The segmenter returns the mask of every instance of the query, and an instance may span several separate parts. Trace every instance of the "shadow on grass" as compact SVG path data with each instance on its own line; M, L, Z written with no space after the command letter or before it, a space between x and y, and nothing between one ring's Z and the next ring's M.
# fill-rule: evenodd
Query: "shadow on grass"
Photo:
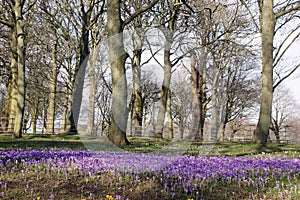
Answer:
M0 149L8 150L15 149L34 149L53 148L65 148L76 149L80 149L84 150L85 148L83 144L79 141L78 142L62 141L54 141L36 140L32 140L27 141L0 141Z

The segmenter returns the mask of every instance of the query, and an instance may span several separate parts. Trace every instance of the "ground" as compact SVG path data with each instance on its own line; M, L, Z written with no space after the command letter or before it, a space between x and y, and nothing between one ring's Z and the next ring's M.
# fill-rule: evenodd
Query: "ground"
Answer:
M179 141L169 141L152 138L129 138L131 144L123 147L123 153L119 148L117 153L112 153L106 144L98 138L90 136L66 135L26 135L21 139L13 140L7 135L1 134L0 139L0 163L2 170L0 176L0 199L148 199L292 199L296 199L300 194L299 188L300 172L300 145L294 144L271 144L264 148L259 148L255 145L243 143L225 143L209 144L195 143L187 145ZM99 145L103 144L98 152L88 151ZM169 149L166 155L160 149ZM186 146L182 149L175 147Z

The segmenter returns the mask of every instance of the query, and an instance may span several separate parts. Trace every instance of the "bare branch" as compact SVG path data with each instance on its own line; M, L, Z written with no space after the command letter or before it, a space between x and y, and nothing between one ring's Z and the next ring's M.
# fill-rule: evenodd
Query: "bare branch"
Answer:
M124 21L124 26L128 24L133 21L136 17L152 8L159 0L154 0L152 3L138 10L128 18L125 20Z
M276 83L273 87L273 91L286 79L292 75L300 66L300 64L299 64L295 66L292 71L285 76Z
M260 30L260 28L256 21L255 22L255 18L248 5L246 4L244 0L240 0L242 4L247 10L248 11L255 26L258 31Z
M281 11L279 11L276 13L275 14L275 18L277 19L281 17L294 11L296 11L300 10L300 3L299 1L295 3L299 4L288 9L285 9Z
M9 27L9 28L13 28L14 26L10 23L0 19L0 24L2 24Z
M275 68L278 64L287 51L292 45L300 36L300 34L297 34L289 43L282 52L281 50L283 46L290 37L292 35L299 29L300 29L300 26L299 26L296 28L288 34L288 35L281 44L277 52L274 57L274 61L273 68Z

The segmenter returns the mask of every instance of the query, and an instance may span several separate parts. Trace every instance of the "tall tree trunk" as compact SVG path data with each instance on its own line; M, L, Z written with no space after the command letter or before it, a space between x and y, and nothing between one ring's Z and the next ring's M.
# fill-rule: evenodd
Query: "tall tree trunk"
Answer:
M17 44L16 27L14 27L12 31L12 34L10 44L11 51L10 56L10 62L11 78L10 95L9 102L10 100L9 107L10 105L9 114L9 119L7 131L11 133L13 133L14 129L14 124L16 112L17 102L17 81L18 71L17 66L18 68L17 59Z
M57 45L58 41L56 37L56 33L54 33L54 42L52 52L52 77L50 81L50 82L49 101L47 113L46 132L48 134L54 134L54 130L55 114L55 108L56 96L57 78L58 74L57 57Z
M63 105L62 120L61 125L60 129L61 128L60 132L62 133L66 133L68 120L67 114L68 116L68 96L70 96L66 93L68 93L68 89L67 89L64 99Z
M169 90L167 98L167 112L168 126L167 124L168 132L167 130L168 134L169 139L170 139L174 138L173 127L172 109L171 107L172 107L171 95L171 91Z
M131 120L132 120L132 125L133 135L142 135L141 131L143 116L142 94L141 85L141 66L142 46L142 42L141 37L139 31L141 30L137 30L137 31L134 35L134 55L132 67L133 75L133 100Z
M155 137L162 138L163 138L163 133L165 117L166 111L167 99L169 91L171 79L171 74L172 64L170 59L171 53L172 39L173 35L170 33L166 33L165 35L166 39L164 47L164 77L160 94L159 108L156 126L155 129L156 129L156 133Z
M77 133L78 131L77 129L80 112L81 105L82 101L83 89L86 72L87 64L88 64L89 48L89 38L91 18L92 6L94 6L90 1L86 2L88 3L88 8L86 11L84 1L80 1L81 15L81 19L82 25L80 34L81 34L80 38L79 49L79 62L78 62L75 70L76 78L74 84L73 96L71 97L73 98L72 103L72 108L70 122L71 120L71 128L70 133Z
M124 24L121 18L121 0L107 0L107 21L108 43L109 51L108 49L109 60L112 76L112 120L108 137L112 143L118 146L123 145L129 144L129 141L127 140L126 133L128 115L127 100L127 81L125 71L125 62L128 56L124 49L123 38L123 32Z
M16 0L14 6L14 10L16 25L17 48L17 74L18 72L17 79L17 98L16 96L17 103L15 116L14 125L14 132L13 137L16 138L21 138L22 136L22 124L24 112L25 100L25 42L25 38L23 16L22 10L24 2L21 0Z
M96 59L97 55L97 51L96 44L94 44L92 58L89 65L89 75L88 73L89 79L89 84L90 82L89 89L90 87L89 97L88 120L88 124L86 134L92 135L93 134L94 134L95 108L95 102L96 88L95 71Z
M32 133L35 134L37 133L37 127L38 111L38 106L34 107L36 106L34 106L31 112L31 119L32 131L33 129Z
M258 0L260 9L260 24L261 30L262 52L262 80L261 99L260 108L259 119L253 139L253 143L254 142L262 146L266 146L269 134L269 130L271 122L272 105L273 91L273 44L275 24L275 17L273 11L273 0L266 1Z
M179 120L179 129L180 139L183 139L184 137L184 118L183 114L186 112L182 109L184 109L183 105L180 105L180 109Z
M218 95L219 71L216 71L213 77L211 93L211 102L212 106L211 111L211 119L212 117L211 126L211 131L210 135L208 139L210 141L217 141L220 124L219 117L220 119L220 106L218 103L217 95ZM219 69L214 69L217 70Z
M89 51L88 42L89 44L88 36L89 32L84 25L83 27L80 45L80 57L78 65L76 71L76 78L74 84L74 89L72 97L73 98L72 102L71 117L73 118L70 118L71 124L71 128L70 133L77 133L78 131L77 129L80 112L81 105L82 101L83 90L84 82L86 71L88 59Z
M204 117L203 110L204 112L203 105L205 91L203 90L204 80L203 72L205 67L206 61L206 54L205 52L201 52L201 57L199 61L197 67L196 61L196 57L195 52L191 52L191 77L190 77L193 94L193 105L192 126L192 131L191 135L194 136L195 140L202 140L203 138L203 115Z
M10 111L12 100L13 85L11 67L9 73L10 77L7 84L7 97L5 101L4 114L3 118L1 119L2 125L2 127L1 127L3 131L11 132L12 131L8 129L10 120L9 119L10 115Z

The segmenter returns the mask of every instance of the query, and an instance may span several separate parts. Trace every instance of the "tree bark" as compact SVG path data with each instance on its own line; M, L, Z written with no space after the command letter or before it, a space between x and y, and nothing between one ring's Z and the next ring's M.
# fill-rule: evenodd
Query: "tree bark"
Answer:
M49 102L47 113L46 132L48 134L54 134L54 130L55 114L56 93L57 81L58 72L57 59L57 45L58 41L56 37L56 31L54 31L55 33L53 34L55 38L54 37L54 42L52 52L52 77L50 81Z
M155 137L159 138L163 138L163 133L165 117L166 111L167 99L169 91L171 79L171 74L172 64L170 59L171 53L172 37L172 33L165 33L166 41L165 40L164 51L164 77L160 94L159 108L156 126L155 129L156 129L156 133Z
M13 138L21 138L22 136L22 126L24 110L25 102L25 37L24 28L23 15L22 11L24 2L21 0L16 0L13 7L15 18L16 40L17 44L16 48L17 56L17 79L16 86L17 84L16 101L15 114L14 125Z
M14 27L12 31L12 34L10 44L11 51L10 56L10 60L11 80L11 84L9 93L10 95L9 101L10 101L9 105L10 107L9 112L9 116L8 129L7 127L8 132L9 132L13 133L14 127L14 122L16 113L17 101L17 78L18 74L17 65L17 49L16 28Z
M71 117L72 115L71 124L71 128L70 133L77 133L78 131L77 129L80 112L81 105L82 101L83 90L84 82L86 71L88 61L89 51L89 34L90 32L89 25L91 17L91 13L92 9L88 8L88 11L85 10L84 2L80 1L81 5L81 14L82 25L80 35L81 33L79 47L80 48L79 57L79 61L76 67L76 79L74 83L74 87L72 105L72 110ZM93 5L88 5L91 6Z
M167 98L167 117L168 121L167 121L168 123L167 128L168 128L167 130L169 139L173 139L174 138L173 125L172 110L171 92L170 90L169 90Z
M253 142L258 144L262 146L266 146L269 134L269 130L271 122L272 105L273 91L273 45L275 22L275 17L273 11L273 0L268 1L264 1L258 0L260 8L260 19L261 33L262 55L262 80L261 99L260 108L259 119L253 139Z
M193 133L189 134L194 136L195 140L203 140L203 128L204 122L203 124L204 118L203 120L204 115L203 110L204 112L204 103L203 105L204 100L205 88L203 88L204 82L204 77L203 72L205 67L206 59L206 54L205 52L201 52L201 57L199 61L197 67L196 61L196 57L195 52L191 52L191 75L190 79L193 93L193 105L192 126L192 132Z
M89 104L88 113L89 111L88 118L88 124L86 134L92 135L93 133L94 135L94 129L95 111L95 103L96 87L95 72L96 58L97 54L96 49L96 44L94 44L94 51L89 66L89 72L88 77L89 75L89 81L90 85L89 86L90 90L89 95Z
M137 31L134 35L134 55L132 67L133 75L133 97L132 114L131 118L132 122L132 125L133 135L142 135L141 131L143 116L142 92L141 85L141 66L142 46L141 33L138 32L141 30L135 30Z
M33 108L32 110L31 119L32 128L33 132L31 133L36 134L37 132L37 124L38 114L38 110L37 108Z
M108 137L112 143L118 146L123 145L129 144L129 141L127 140L126 133L128 115L127 100L127 83L125 69L125 62L128 56L124 49L123 38L123 32L124 24L121 18L121 0L107 0L107 21L108 43L109 51L108 49L109 63L111 69L112 77L112 120Z
M218 69L214 69L218 71L214 73L213 77L211 93L211 102L212 106L211 111L211 119L212 117L211 126L211 131L210 135L208 139L210 141L216 141L218 138L218 133L220 125L219 117L220 113L220 106L218 103L217 94L218 96L218 88L217 90L219 83L219 75L220 73Z

